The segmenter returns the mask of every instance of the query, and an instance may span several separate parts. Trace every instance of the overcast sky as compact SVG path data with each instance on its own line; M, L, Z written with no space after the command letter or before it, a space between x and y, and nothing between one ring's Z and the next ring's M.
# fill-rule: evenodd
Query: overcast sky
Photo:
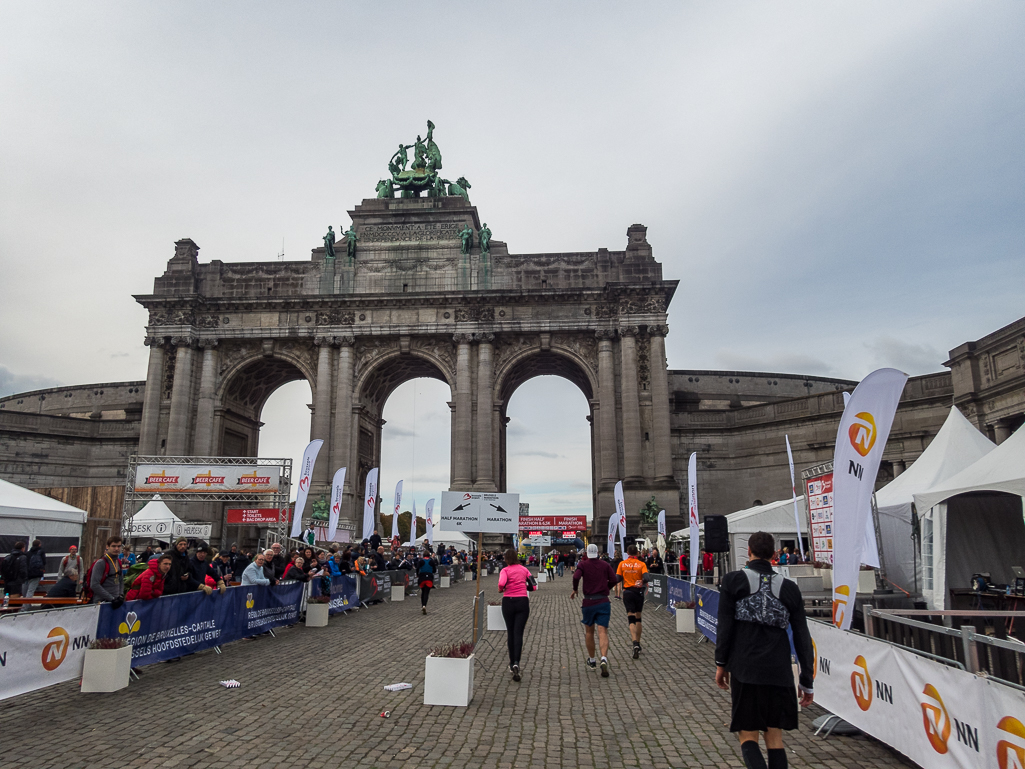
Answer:
M347 210L373 193L396 143L414 139L430 117L450 175L468 177L481 216L514 253L625 248L628 225L642 222L666 277L682 281L670 310L669 367L753 369L858 378L885 364L916 374L940 370L948 350L1021 317L1025 253L1025 4L1019 2L527 3L53 3L0 1L0 394L62 384L142 379L145 375L144 312L130 296L150 292L180 236L193 237L204 261L274 260L283 244L287 259L306 260L328 225L348 226ZM510 406L510 490L529 488L535 509L589 510L586 404L574 387L542 379L518 391ZM387 499L398 474L421 501L447 485L449 395L435 383L407 384L388 405L382 484ZM296 382L268 403L262 453L299 455L307 435L309 386Z

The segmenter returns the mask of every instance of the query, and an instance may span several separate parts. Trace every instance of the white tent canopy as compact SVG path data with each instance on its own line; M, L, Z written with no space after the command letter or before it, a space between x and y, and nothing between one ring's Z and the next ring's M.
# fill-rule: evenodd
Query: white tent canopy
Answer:
M729 531L731 556L733 565L742 565L747 559L747 542L751 534L760 531L771 533L777 538L796 539L796 529L793 498L791 498L734 512L726 516ZM805 498L802 494L797 498L798 510L802 536L807 548L808 538L808 522ZM690 540L690 529L688 527L671 533L671 539L682 540ZM704 533L704 523L699 523L699 532Z
M79 537L88 515L85 511L0 479L0 534L17 537L41 537L45 536L66 537Z
M455 546L457 550L465 550L475 545L475 540L460 532L456 531L441 531L436 527L434 535L434 545L435 549L441 546L447 547L451 545ZM426 534L416 539L417 546L421 546L427 541Z
M173 537L174 524L182 522L161 499L159 495L154 495L153 499L144 506L130 521L130 537L135 538L151 538L169 542Z
M917 581L915 544L912 538L912 504L915 495L943 482L976 462L994 449L994 444L968 421L957 407L952 407L942 427L927 448L908 469L876 493L882 551L888 579L909 592L913 592Z
M924 511L955 495L981 491L1005 492L1025 498L1025 430L1019 429L1000 445L987 453L969 466L927 489L913 493L918 511Z

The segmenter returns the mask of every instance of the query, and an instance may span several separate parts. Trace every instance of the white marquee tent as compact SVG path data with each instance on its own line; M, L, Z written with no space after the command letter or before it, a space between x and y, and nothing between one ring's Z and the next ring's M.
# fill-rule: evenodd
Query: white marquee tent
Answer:
M747 543L751 534L760 531L772 533L778 539L796 539L796 529L793 498L791 498L734 512L726 516L729 531L731 562L737 569L747 561ZM798 514L801 525L801 532L806 548L808 547L808 520L805 496L797 496ZM671 539L680 540L689 540L690 532L689 527L671 533ZM704 533L704 523L699 523L699 533Z
M990 572L993 583L1004 584L1013 581L1012 566L1025 566L1025 520L1023 516L1023 499L1025 495L1025 429L1018 429L1014 434L968 467L927 489L914 494L915 505L922 518L923 592L931 608L948 608L951 602L949 588L968 588L972 573Z
M876 493L876 500L883 554L888 580L912 594L917 586L921 589L920 572L916 574L917 555L912 537L912 505L915 495L943 482L976 462L994 449L995 445L966 419L957 407L952 407L942 427L927 448L908 469Z
M170 542L173 538L174 525L182 522L168 507L161 499L159 495L154 495L153 499L144 506L130 521L130 534L131 538L154 539Z
M455 546L457 550L468 550L475 547L476 541L461 532L455 531L441 531L436 526L434 536L434 545L435 551L442 546L447 547L451 545ZM426 541L426 534L416 539L417 546L422 546Z
M69 537L80 538L88 515L85 511L0 479L0 536L22 538L26 539L40 537Z

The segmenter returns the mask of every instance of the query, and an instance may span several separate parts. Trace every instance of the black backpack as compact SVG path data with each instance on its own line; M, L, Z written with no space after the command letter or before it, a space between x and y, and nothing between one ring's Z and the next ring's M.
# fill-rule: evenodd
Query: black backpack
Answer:
M7 555L0 566L0 573L5 583L9 583L17 578L15 562L19 552L15 551Z
M785 578L779 574L761 574L745 567L742 571L747 578L750 594L735 603L735 619L778 628L785 629L789 623L789 610L784 606L779 597Z
M29 578L41 577L45 575L45 566L46 568L44 553L37 549L28 553L27 572Z

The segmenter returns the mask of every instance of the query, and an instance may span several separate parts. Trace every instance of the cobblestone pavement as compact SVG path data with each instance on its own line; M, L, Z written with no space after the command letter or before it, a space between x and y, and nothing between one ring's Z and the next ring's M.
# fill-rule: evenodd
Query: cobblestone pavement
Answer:
M586 668L578 604L567 597L572 584L568 576L546 584L532 597L523 658L523 682L514 684L508 675L504 633L489 632L476 667L474 698L468 709L423 706L424 657L433 645L471 639L472 587L466 583L432 593L428 617L421 616L418 598L333 617L327 629L281 628L276 635L227 645L220 656L211 651L143 669L143 679L116 693L80 695L72 682L5 701L0 706L0 748L4 767L201 767L239 769L246 766L375 768L492 767L496 769L744 767L735 738L727 732L729 696L713 687L713 646L678 634L668 613L647 609L641 660L632 660L623 604L614 600L611 628L611 678L603 679ZM800 731L789 733L787 743L791 767L871 769L914 765L870 738L813 738L810 722L824 712L815 706L802 714ZM413 690L385 693L385 684L411 682ZM243 683L239 690L224 690L217 681L232 677ZM497 577L483 580L488 598L497 598Z

